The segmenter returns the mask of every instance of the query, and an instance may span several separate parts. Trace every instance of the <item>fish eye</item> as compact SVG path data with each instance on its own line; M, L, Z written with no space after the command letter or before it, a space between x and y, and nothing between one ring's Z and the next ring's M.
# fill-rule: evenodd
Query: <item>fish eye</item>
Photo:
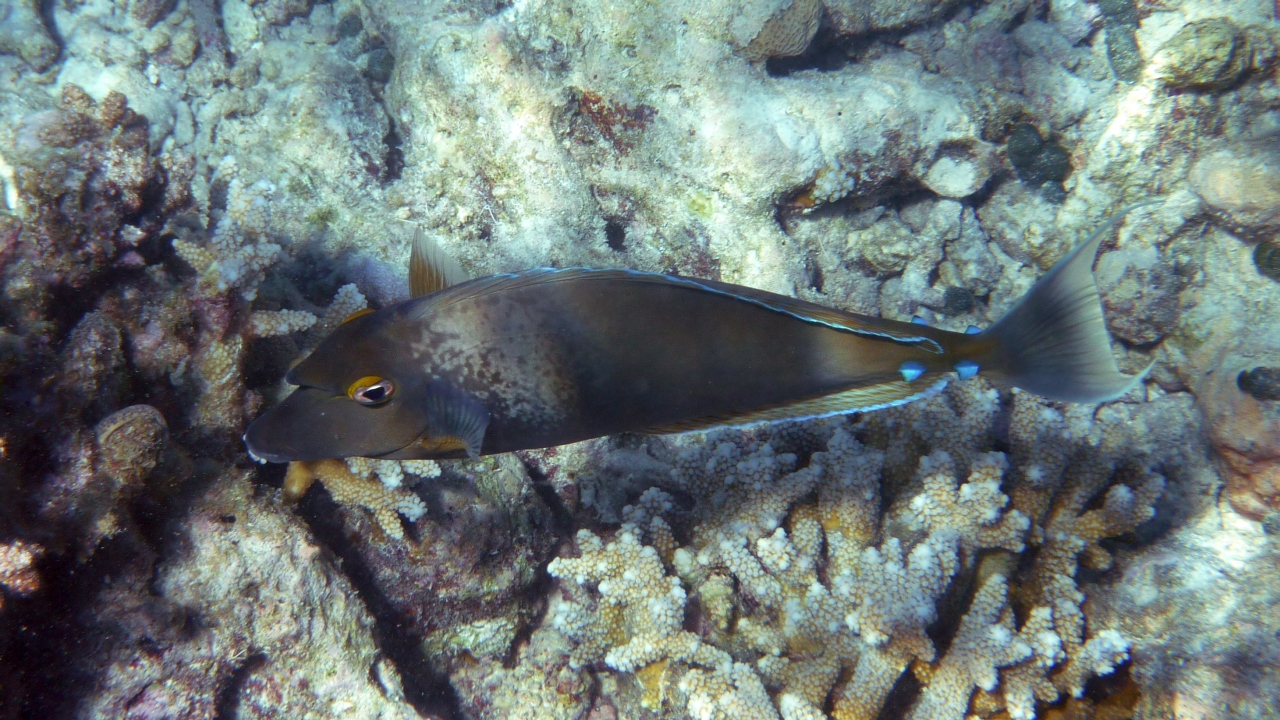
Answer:
M375 376L366 376L351 384L348 390L348 395L359 404L367 406L376 406L388 401L394 393L396 387L392 381Z

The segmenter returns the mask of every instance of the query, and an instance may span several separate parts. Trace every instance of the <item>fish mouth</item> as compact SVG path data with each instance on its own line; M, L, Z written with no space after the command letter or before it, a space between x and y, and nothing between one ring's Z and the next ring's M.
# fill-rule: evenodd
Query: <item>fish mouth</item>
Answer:
M363 406L329 390L304 386L297 389L250 424L243 437L249 456L260 462L281 463L352 457L376 457L399 450L412 442L426 430L426 418L420 418L408 403L393 401L377 407Z

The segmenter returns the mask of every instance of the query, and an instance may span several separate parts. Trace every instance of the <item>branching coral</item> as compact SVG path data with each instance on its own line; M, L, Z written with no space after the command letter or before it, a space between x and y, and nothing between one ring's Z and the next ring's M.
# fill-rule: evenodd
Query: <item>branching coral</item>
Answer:
M397 540L405 539L398 515L402 514L412 522L426 513L426 506L421 499L407 490L379 482L371 477L370 463L361 458L359 462L345 463L339 460L327 460L291 463L284 484L285 498L296 499L302 496L314 481L319 480L339 504L367 508L373 515L384 533Z
M227 207L208 242L203 244L177 238L173 243L174 249L182 259L200 273L200 289L208 294L223 294L237 289L246 300L253 300L267 268L271 266L281 251L281 245L268 241L267 232L270 219L269 204L275 189L270 183L260 181L246 188L239 178L233 178L228 187Z
M913 720L960 717L964 715L975 685L987 691L993 690L998 682L997 669L1022 660L1032 654L1032 648L1014 633L1012 613L1007 606L1007 582L1002 575L992 575L983 585L974 598L945 657L935 668L928 671L928 685L909 716Z
M1127 656L1127 642L1112 630L1085 631L1082 593L1074 581L1076 559L1082 552L1093 567L1107 566L1098 540L1128 531L1149 517L1163 481L1130 462L1113 486L1114 462L1124 437L1122 423L1071 423L1057 410L1028 396L1015 397L1010 430L1016 473L1003 453L989 452L1000 398L979 381L958 386L931 401L870 416L854 427L838 422L748 433L720 432L674 454L668 489L650 488L621 513L626 523L610 542L585 529L578 534L579 558L554 560L549 569L567 595L555 614L555 627L577 643L573 661L634 673L643 685L645 667L678 677L673 702L683 701L693 717L821 717L824 706L840 719L875 718L903 671L911 665L924 687L909 717L964 718L977 688L986 705L1020 718L1034 717L1036 699L1051 701L1061 692L1078 694L1089 675L1108 673ZM940 654L934 624L942 603L975 580L982 578L966 612ZM1027 571L978 572L978 552L1023 553L1029 537L1037 548ZM816 441L826 445L797 470L797 455L776 450ZM695 498L688 511L677 510L672 491ZM691 628L681 622L691 602L700 620ZM1084 510L1099 493L1104 496L1099 509ZM1007 598L1014 592L1021 628ZM881 492L892 494L883 518ZM1017 489L1012 503L1001 484Z
M261 399L244 388L242 371L248 340L286 335L310 329L324 334L355 312L368 306L364 297L354 285L342 286L321 319L309 312L295 309L250 311L267 270L283 253L280 245L270 240L270 201L275 189L270 183L260 181L247 186L235 176L228 182L226 208L207 241L196 240L188 229L177 228L183 236L172 241L175 252L198 273L196 312L203 333L193 358L200 382L195 421L205 432L232 431L242 428L246 417L254 414Z

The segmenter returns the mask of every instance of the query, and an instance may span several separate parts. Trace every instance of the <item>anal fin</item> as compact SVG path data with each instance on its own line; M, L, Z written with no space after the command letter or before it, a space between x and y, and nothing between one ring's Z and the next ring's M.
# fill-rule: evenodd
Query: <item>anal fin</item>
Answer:
M644 431L649 434L681 433L718 427L734 427L786 420L811 419L855 412L876 410L900 405L933 395L942 390L948 382L944 377L926 377L914 382L895 381L848 389L806 400L742 413L711 416L658 426Z

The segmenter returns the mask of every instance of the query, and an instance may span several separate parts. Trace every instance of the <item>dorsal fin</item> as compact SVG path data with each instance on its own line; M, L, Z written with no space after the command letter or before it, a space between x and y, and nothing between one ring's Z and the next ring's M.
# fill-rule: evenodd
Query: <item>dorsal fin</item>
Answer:
M623 269L565 268L538 268L516 273L505 273L482 278L432 297L429 301L416 305L411 312L421 314L432 312L465 298L475 298L499 291L542 284L585 280L651 283L680 286L730 297L794 317L802 321L825 325L833 328L919 347L930 352L941 353L941 347L933 337L947 333L937 329L834 310L801 300L764 291L707 280Z
M412 298L427 295L466 281L469 277L459 264L441 249L439 245L419 227L415 229L409 265L409 279Z

